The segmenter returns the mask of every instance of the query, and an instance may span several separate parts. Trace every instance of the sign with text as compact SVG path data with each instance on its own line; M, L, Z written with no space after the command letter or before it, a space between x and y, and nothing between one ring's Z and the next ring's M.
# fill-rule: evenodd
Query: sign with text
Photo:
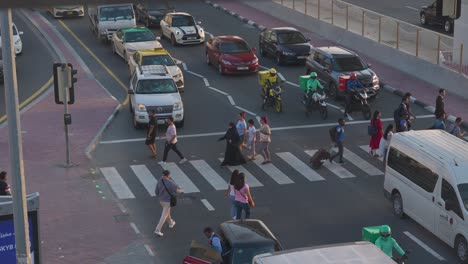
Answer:
M28 7L26 8L41 7L46 7L62 5L75 5L98 4L105 4L128 3L137 3L138 0L0 0L0 8L15 8L22 7L20 8Z
M17 264L16 255L15 239L14 226L13 215L2 215L0 218L0 256L1 264ZM38 230L37 211L30 211L28 214L29 232L30 242L31 264L40 264L39 252L36 248L39 242L38 235Z

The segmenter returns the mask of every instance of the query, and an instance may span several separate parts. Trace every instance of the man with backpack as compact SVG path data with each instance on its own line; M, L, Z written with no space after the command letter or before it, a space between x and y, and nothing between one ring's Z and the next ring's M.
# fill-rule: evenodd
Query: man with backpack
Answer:
M331 128L329 131L332 142L338 147L338 152L333 155L329 158L330 163L332 163L334 159L339 155L339 159L338 163L341 164L346 164L343 160L343 151L344 131L345 121L343 118L339 118L341 119L338 119L338 125Z

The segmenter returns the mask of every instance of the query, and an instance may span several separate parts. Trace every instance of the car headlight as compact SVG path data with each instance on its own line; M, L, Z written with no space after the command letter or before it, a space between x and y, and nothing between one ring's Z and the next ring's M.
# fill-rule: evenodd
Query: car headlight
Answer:
M174 102L173 109L175 111L177 111L182 110L183 106L182 102L176 102L175 104Z
M139 104L138 107L138 111L141 112L147 112L146 106L143 104Z
M222 60L222 63L226 65L232 65L232 63L226 60Z
M199 28L199 32L202 33L205 31L201 28Z
M258 63L258 58L255 59L250 62L250 64L254 64Z
M176 35L180 35L182 33L178 30L175 31Z
M282 51L282 54L287 56L290 55L290 56L295 55L295 53L286 51Z
M179 73L173 76L174 79L178 79L182 77L182 73Z

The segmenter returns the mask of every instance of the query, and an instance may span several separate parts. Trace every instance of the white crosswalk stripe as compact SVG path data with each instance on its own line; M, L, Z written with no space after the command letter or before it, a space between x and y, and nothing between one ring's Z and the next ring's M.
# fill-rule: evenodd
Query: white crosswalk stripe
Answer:
M157 180L149 170L146 165L132 165L130 166L134 173L148 192L150 196L155 196L155 191L157 183Z
M245 180L247 184L251 187L259 187L264 185L260 182L249 172L241 165L238 166L228 166L228 169L232 172L236 169L245 174ZM222 161L223 159L221 158L218 160Z
M347 170L341 165L335 164L337 163L324 162L323 165L324 166L333 173L340 178L351 178L355 177L352 173ZM307 150L304 152L311 156L317 151L315 150Z
M277 155L288 164L293 167L293 168L307 179L310 181L315 181L324 180L324 178L322 177L316 172L309 167L309 166L289 152L282 152L280 153L276 153L276 156Z
M111 187L118 199L132 199L136 197L134 195L120 175L114 167L106 167L104 168L100 168L100 170L103 175Z
M209 164L203 160L192 160L190 162L199 173L216 189L214 190L224 190L227 188L227 184L225 180L209 166Z
M183 189L184 193L193 193L200 192L196 185L192 182L189 178L175 163L171 162L170 163L166 163L161 165L162 166L164 170L169 170L171 174L171 178Z
M359 147L363 150L368 154L369 154L369 157L371 157L369 153L370 152L370 148L369 145L360 145ZM383 157L378 157L379 160L383 162Z
M381 175L383 175L383 172L362 158L357 155L346 148L344 148L344 152L343 155L345 159L349 161L354 165L364 171L368 174L372 176Z
M294 183L290 178L272 164L270 163L261 165L262 161L256 160L254 160L254 163L259 166L262 170L276 182L281 185Z

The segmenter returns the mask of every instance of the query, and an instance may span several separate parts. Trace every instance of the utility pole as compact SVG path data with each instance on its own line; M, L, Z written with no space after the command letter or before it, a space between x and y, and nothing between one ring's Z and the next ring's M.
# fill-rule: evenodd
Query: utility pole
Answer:
M12 184L12 188L13 212L17 263L20 264L30 264L31 262L28 218L27 211L25 189L23 160L20 119L17 82L16 73L16 67L14 51L12 44L13 39L12 24L12 13L10 8L2 8L0 11L0 25L4 71L4 78L5 96L8 127L10 163Z

